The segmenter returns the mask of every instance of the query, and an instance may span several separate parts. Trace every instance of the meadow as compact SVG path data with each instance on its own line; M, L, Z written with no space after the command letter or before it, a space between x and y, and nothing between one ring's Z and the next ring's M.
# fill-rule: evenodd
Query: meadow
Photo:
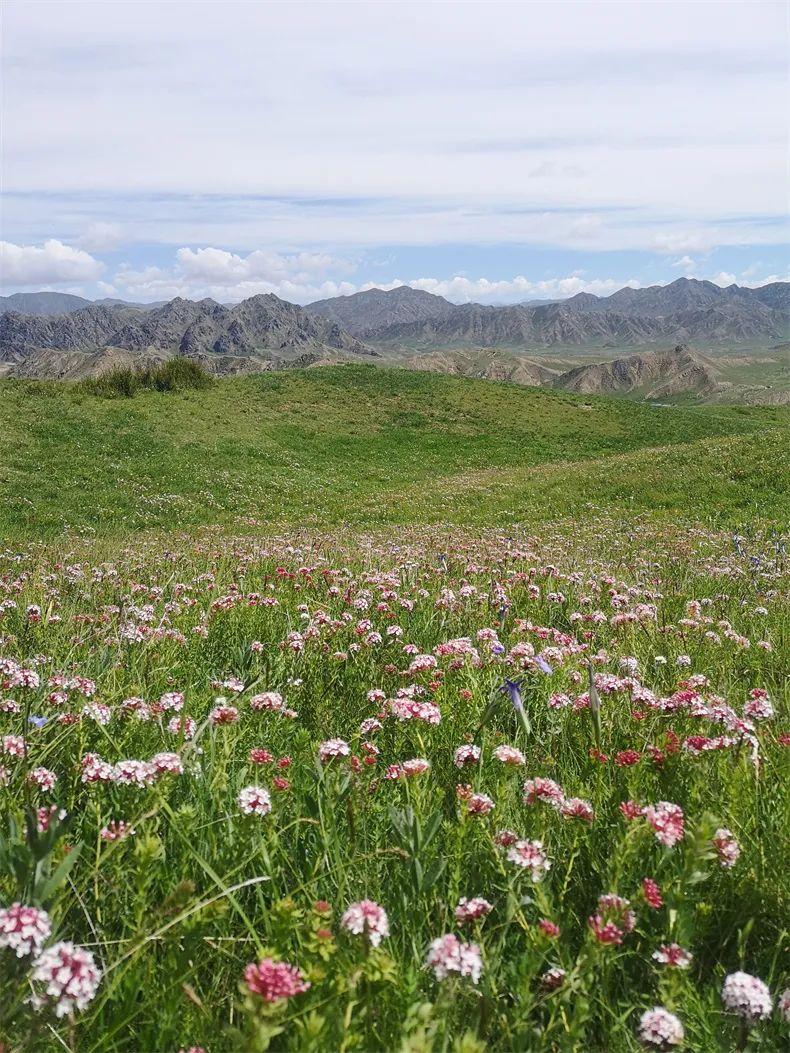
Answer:
M223 381L201 389L110 398L65 384L0 384L3 434L0 585L0 1045L9 1052L140 1053L369 1050L402 1053L783 1049L790 1020L786 844L790 820L787 786L786 410L658 407L405 372L345 367Z
M132 398L106 398L87 392L78 384L0 381L0 536L36 539L83 531L117 538L144 530L223 525L237 530L242 519L273 525L291 523L310 527L443 522L480 525L546 522L587 513L591 507L669 518L687 515L691 501L695 519L722 523L785 518L788 508L787 431L790 414L785 407L661 406L368 366L341 366L263 374L170 393L142 390Z

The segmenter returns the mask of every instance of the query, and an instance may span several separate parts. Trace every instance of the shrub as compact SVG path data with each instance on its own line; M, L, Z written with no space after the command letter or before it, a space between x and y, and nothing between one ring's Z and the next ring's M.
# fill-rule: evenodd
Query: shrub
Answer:
M98 376L89 378L82 382L82 387L87 393L108 398L132 398L141 388L163 392L205 388L213 382L212 376L198 363L183 357L175 357L159 364L137 368L125 367L118 367Z

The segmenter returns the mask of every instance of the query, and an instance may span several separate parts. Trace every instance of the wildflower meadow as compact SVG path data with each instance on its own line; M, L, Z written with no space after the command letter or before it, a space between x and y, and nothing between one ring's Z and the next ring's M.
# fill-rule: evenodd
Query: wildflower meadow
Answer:
M480 1051L786 1048L790 1012L786 865L788 745L782 661L788 623L781 590L786 551L771 531L744 536L699 527L626 529L604 517L565 534L418 529L362 535L289 533L234 538L218 532L137 538L99 552L93 540L5 550L0 568L0 768L3 822L0 844L0 1032L5 1050L156 1051L305 1050Z
M9 382L0 386L0 413L8 456L0 460L0 1040L1 1053L261 1053L485 1053L782 1050L789 1033L787 711L786 419L779 410L657 406L367 367L335 367L177 387L114 388Z

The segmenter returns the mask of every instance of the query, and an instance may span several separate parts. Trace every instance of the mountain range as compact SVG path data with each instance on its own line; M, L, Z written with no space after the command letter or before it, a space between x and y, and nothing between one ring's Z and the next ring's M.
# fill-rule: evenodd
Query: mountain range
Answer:
M49 376L59 378L85 375L113 365L156 360L180 354L200 361L214 372L229 373L269 368L274 364L309 364L326 355L374 355L378 354L333 322L309 315L301 308L270 294L254 296L230 308L208 299L195 302L180 297L152 309L122 304L90 304L69 313L38 317L9 310L0 316L0 364L5 364L5 372L21 376Z
M711 347L753 343L765 345L788 339L790 328L790 283L779 282L753 289L682 278L666 286L622 289L607 298L583 293L562 301L505 306L455 305L439 296L403 285L388 291L372 289L299 307L268 293L232 305L178 298L162 304L144 305L109 300L94 302L56 292L17 294L0 300L0 374L28 377L77 378L119 365L136 365L181 354L193 358L215 373L234 373L346 360L360 356L373 360L393 360L407 367L507 379L526 384L576 385L571 390L656 391L661 398L662 384L700 394L717 388L708 363L682 361L668 349L693 342ZM612 348L645 346L640 365L628 357L608 363L585 365L566 374L534 356L560 348Z
M456 306L441 297L403 286L389 293L371 290L309 304L306 311L332 320L360 338L372 343L416 349L459 347L498 347L523 348L588 345L617 346L673 341L743 342L753 340L776 340L785 338L790 328L790 283L775 283L755 289L733 285L724 289L710 282L681 278L666 286L654 286L643 289L624 288L606 298L583 292L565 300L532 305L490 306L473 303Z

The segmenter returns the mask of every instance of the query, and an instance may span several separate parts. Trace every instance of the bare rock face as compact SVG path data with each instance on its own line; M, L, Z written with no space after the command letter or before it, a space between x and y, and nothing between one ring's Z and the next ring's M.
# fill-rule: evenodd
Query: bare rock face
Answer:
M308 305L305 310L312 315L326 319L337 324L352 334L363 339L390 326L416 323L448 316L456 309L450 302L441 297L406 286L401 286L389 291L373 289L346 296L318 301Z
M417 354L404 360L404 365L411 369L506 382L535 387L550 386L559 375L557 371L524 356L505 353L492 349L480 349L472 352L454 351L439 351Z
M581 366L564 374L555 381L555 386L580 394L624 394L639 392L647 398L659 399L675 395L692 393L704 396L712 394L719 384L711 365L682 345L678 345L673 350L640 353L604 363Z
M604 299L584 292L565 301L496 307L477 304L452 305L442 298L405 287L389 291L376 290L320 301L307 307L308 312L335 319L370 343L421 350L464 348L479 346L519 349L557 345L629 345L682 340L736 341L785 338L790 330L790 283L775 283L756 290L734 286L723 289L713 283L682 278L668 285L637 289L625 288Z
M250 368L233 359L253 359L258 369L267 361L275 365L302 355L374 355L378 353L334 323L308 314L303 310L270 294L250 298L230 309L208 298L198 302L177 298L151 311L121 306L94 305L54 317L33 317L10 311L0 316L0 362L5 362L12 373L28 376L61 376L92 369L99 370L108 360L108 349L130 353L134 363L180 354L201 360L212 372L236 372ZM59 364L56 352L73 357Z
M299 307L270 294L254 296L231 307L207 298L198 302L180 298L156 306L106 302L75 307L67 296L68 311L54 315L47 313L63 294L18 294L5 302L29 304L40 313L0 312L0 367L5 375L61 376L75 369L101 368L111 350L144 357L181 354L201 361L211 372L232 373L294 364L343 361L349 357L395 353L414 368L431 368L424 363L433 361L436 369L541 384L555 382L523 358L550 347L668 346L703 341L710 344L784 341L790 336L790 283L774 283L755 290L682 278L666 286L621 290L606 299L583 293L564 301L503 306L453 305L441 297L405 286L386 291L375 289ZM617 362L573 369L561 386L579 384L579 390L658 391L660 380L671 389L705 391L712 382L711 362L681 367L674 352L648 351ZM473 354L482 350L518 353L519 362L454 359L455 352ZM450 358L422 359L438 351ZM59 364L58 355L77 356Z

